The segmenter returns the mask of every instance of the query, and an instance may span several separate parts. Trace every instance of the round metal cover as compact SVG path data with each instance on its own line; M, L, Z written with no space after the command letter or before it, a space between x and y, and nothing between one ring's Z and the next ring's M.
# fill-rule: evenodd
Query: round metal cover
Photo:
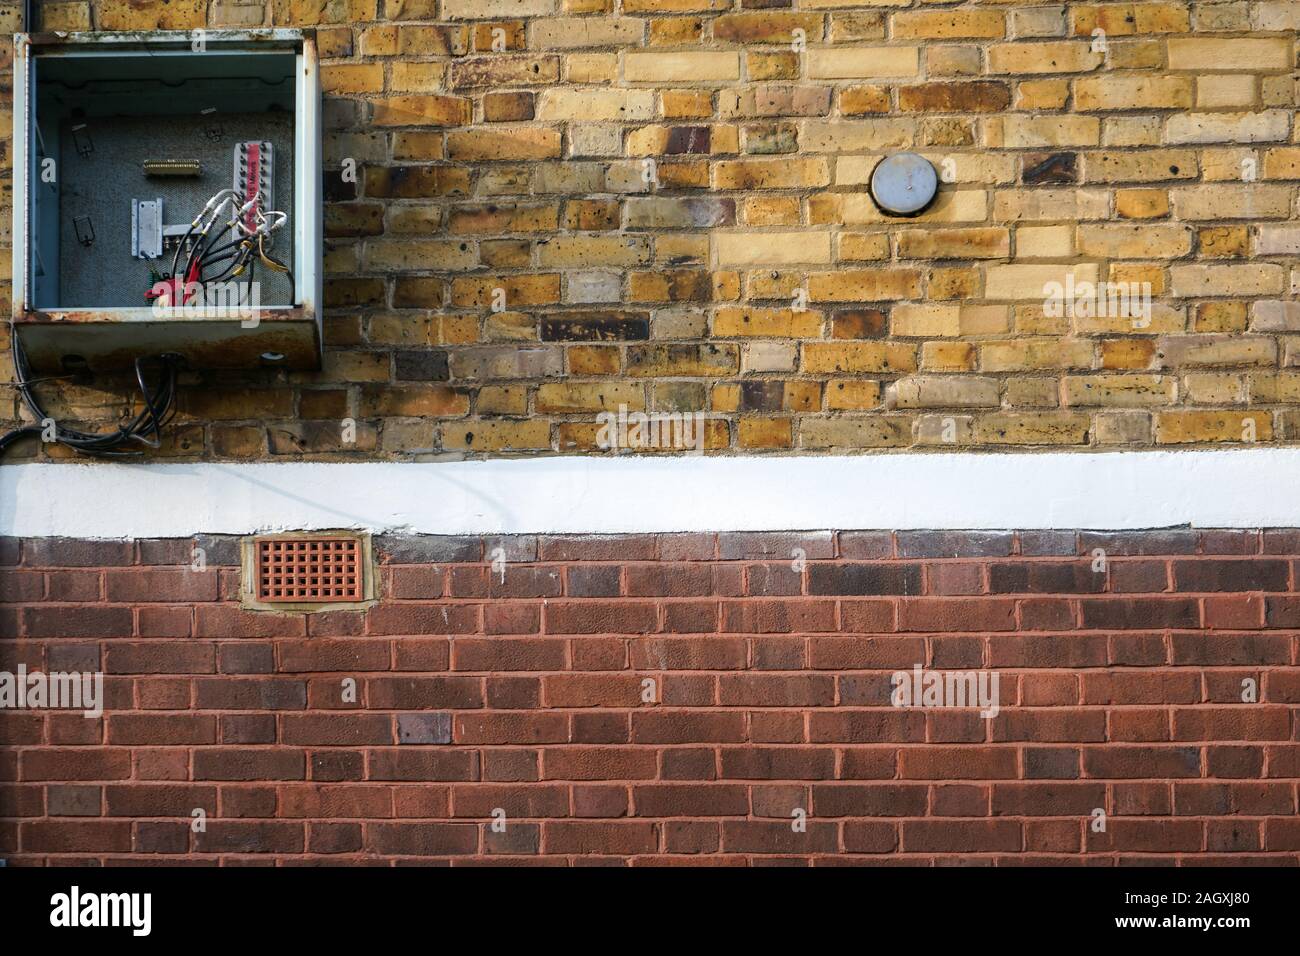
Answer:
M885 212L896 215L913 215L925 209L934 199L937 189L937 175L933 166L923 157L915 153L905 152L886 157L875 168L870 179L870 192L875 203Z

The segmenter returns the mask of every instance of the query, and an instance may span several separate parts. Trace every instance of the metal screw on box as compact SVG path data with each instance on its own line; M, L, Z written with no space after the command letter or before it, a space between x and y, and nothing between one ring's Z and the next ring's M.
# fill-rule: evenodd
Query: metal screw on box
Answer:
M934 167L923 157L915 153L906 152L888 156L875 166L870 179L870 193L875 204L888 214L899 216L914 216L925 210L933 201L937 193L938 178Z

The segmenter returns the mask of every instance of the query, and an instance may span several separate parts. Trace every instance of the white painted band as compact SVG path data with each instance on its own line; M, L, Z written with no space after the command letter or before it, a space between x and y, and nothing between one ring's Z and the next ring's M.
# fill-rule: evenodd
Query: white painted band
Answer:
M1300 527L1300 447L1256 449L1096 453L892 454L822 457L567 457L431 463L105 464L31 464L0 467L0 535L96 538L171 537L202 533L248 533L265 530L343 528L440 534L669 532L674 531L856 529L1131 529L1187 524L1202 527Z

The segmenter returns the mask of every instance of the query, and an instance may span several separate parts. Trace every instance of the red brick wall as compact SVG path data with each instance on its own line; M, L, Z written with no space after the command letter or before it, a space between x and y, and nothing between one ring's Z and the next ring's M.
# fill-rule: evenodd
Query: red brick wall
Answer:
M190 540L113 543L37 539L0 545L0 670L104 670L108 703L102 720L71 713L0 711L0 854L15 863L152 861L619 862L815 862L1300 862L1300 740L1295 708L1300 699L1300 531L1170 531L1119 534L946 532L672 535L607 538L379 538L383 600L368 611L283 616L239 610L236 541L203 539L209 569L190 571ZM987 721L970 709L901 709L889 705L890 674L917 664L940 670L989 669L1000 676L1001 713ZM483 559L500 543L510 559L502 581ZM356 679L358 704L341 701L343 679ZM1258 683L1258 703L1242 702L1243 679ZM655 680L659 702L642 703L643 679ZM207 812L206 832L191 832L193 809ZM792 829L793 809L807 811L806 832ZM505 833L490 828L496 808L506 812ZM1094 809L1107 813L1105 833L1091 827ZM794 548L806 553L805 570L791 568ZM1096 548L1106 551L1106 570L1093 570Z

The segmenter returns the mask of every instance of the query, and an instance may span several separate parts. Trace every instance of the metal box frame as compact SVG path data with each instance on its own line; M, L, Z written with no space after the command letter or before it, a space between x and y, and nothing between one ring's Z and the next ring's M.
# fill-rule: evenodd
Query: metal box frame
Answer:
M314 35L310 30L203 30L202 39L208 50L251 56L268 53L295 54L293 208L295 297L292 305L260 305L256 323L227 315L160 317L151 307L63 308L37 307L34 294L33 199L41 171L37 167L35 138L38 70L46 58L86 57L191 56L196 36L190 32L17 34L14 38L13 231L12 306L13 326L33 371L63 371L75 360L93 370L126 367L138 356L178 352L195 368L245 368L262 365L293 369L311 369L320 367L323 266L323 226L319 64Z

